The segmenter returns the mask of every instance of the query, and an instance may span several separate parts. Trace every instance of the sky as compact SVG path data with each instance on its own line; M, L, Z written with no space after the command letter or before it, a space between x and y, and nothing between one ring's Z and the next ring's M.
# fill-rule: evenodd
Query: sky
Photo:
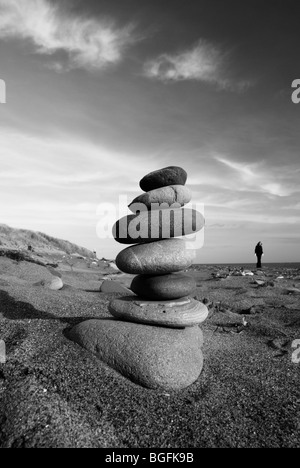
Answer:
M300 78L299 59L300 34L299 23L299 0L186 0L0 0L0 79L6 82L6 104L0 104L0 222L15 227L35 230L68 240L97 251L99 257L114 258L123 247L110 238L103 238L99 229L106 219L108 208L110 220L117 219L133 198L140 194L139 180L150 171L172 165L182 166L188 173L187 184L193 193L193 205L203 207L206 221L203 246L197 253L198 263L251 263L255 261L254 248L258 240L263 242L266 262L300 262L300 160L300 106L292 102L292 81Z

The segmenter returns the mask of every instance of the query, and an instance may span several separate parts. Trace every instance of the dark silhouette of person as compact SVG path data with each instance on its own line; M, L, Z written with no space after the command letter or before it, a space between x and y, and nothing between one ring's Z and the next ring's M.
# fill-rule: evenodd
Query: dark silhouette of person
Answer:
M255 254L257 257L257 268L262 268L261 261L261 260L263 253L263 249L262 242L258 242L258 243L255 248Z

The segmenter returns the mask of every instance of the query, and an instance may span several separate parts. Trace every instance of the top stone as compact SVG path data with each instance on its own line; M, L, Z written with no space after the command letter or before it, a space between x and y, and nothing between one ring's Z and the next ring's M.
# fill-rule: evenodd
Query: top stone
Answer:
M165 168L152 172L143 177L140 182L140 188L145 192L147 192L159 188L172 185L185 185L187 178L187 174L185 170L179 167L175 166L170 166Z

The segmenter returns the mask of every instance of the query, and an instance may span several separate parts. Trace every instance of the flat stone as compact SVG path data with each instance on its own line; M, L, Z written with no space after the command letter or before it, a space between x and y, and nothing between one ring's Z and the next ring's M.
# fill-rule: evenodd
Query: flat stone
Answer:
M266 285L266 281L262 280L254 280L254 284L258 285L259 286L264 286Z
M34 284L34 285L39 286L43 286L51 290L56 291L60 290L63 288L64 284L61 278L59 277L53 277L53 279L49 280L43 280L39 282Z
M140 187L143 191L147 192L158 188L173 185L185 185L187 178L187 174L185 170L180 167L174 166L171 166L164 168L152 172L143 177L140 182Z
M126 216L117 221L113 227L113 235L116 241L123 244L130 244L151 242L163 239L167 239L180 236L188 235L200 231L203 227L205 223L203 215L196 210L184 208L171 209L144 211L136 215L134 214Z
M172 329L106 319L84 321L74 327L68 334L69 338L94 354L105 363L130 380L145 387L153 389L180 390L194 383L200 375L203 365L203 357L201 349L203 342L203 336L199 327L194 327L182 329Z
M171 301L144 301L134 296L131 296L113 300L109 305L109 310L114 317L122 320L159 326L164 326L172 328L187 327L193 327L203 322L208 316L208 310L205 305L191 298L184 298Z
M191 191L186 187L182 185L172 185L170 186L162 187L145 193L137 197L133 200L129 206L129 208L134 214L139 210L162 209L169 208L174 204L173 208L183 206L191 201L192 197Z
M101 285L100 288L100 292L107 293L117 293L128 294L132 293L130 289L127 288L121 284L117 281L111 280L104 280Z
M195 259L196 255L196 251L186 247L186 242L181 239L169 239L155 242L136 245L127 248L120 252L116 258L116 264L121 271L132 274L146 274L153 275L166 274L179 271L184 270L190 267Z
M140 297L152 300L162 300L175 299L190 295L196 289L196 282L193 277L189 276L188 274L178 273L174 273L172 274L155 276L147 275L139 275L134 278L131 284L131 290Z
M286 291L287 295L288 294L300 295L300 289L293 287L289 288L287 288Z

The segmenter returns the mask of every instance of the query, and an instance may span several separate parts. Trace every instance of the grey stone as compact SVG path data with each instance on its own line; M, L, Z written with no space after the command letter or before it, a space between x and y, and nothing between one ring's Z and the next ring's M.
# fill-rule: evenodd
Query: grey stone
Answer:
M64 285L62 279L58 277L56 277L47 285L50 290L56 290L54 291L60 290L62 289Z
M51 279L44 279L40 281L33 283L33 286L42 286L45 288L55 291L61 290L64 286L64 284L61 278L59 277L53 277L52 275Z
M136 245L127 248L120 252L116 259L116 263L119 269L125 273L138 274L147 274L151 275L162 274L166 274L179 271L184 270L191 266L195 258L196 254L195 250L186 248L186 242L181 239L169 239L155 242Z
M300 290L299 288L291 287L292 288L287 288L286 291L287 294L300 295Z
M164 326L172 328L178 328L191 327L201 324L208 316L208 310L206 306L195 299L187 297L170 301L145 301L135 296L131 296L113 300L109 305L109 310L114 317L122 320L158 326Z
M183 206L191 201L192 195L191 191L185 186L179 185L172 185L170 186L162 187L145 193L137 197L133 200L129 206L129 209L134 213L135 213L142 208L147 209L158 209L159 204L161 209L170 207L172 205L176 204L178 207ZM162 206L163 203L166 206Z
M152 389L179 390L184 388L196 381L201 372L203 364L203 357L201 349L203 342L203 336L199 327L194 327L182 329L172 329L104 319L105 320L89 320L76 325L69 333L69 338L94 354L105 363L133 382Z
M174 274L162 275L157 275L153 276L149 275L139 275L134 278L131 284L131 288L134 293L143 298L146 298L152 300L162 300L175 299L190 295L196 288L196 281L190 275L182 273L172 273Z
M113 235L116 241L123 244L129 244L144 243L181 236L188 235L200 231L203 227L205 223L203 215L196 210L184 208L178 208L176 209L171 209L144 211L136 215L134 214L126 216L117 221L113 227Z
M262 280L254 280L254 284L258 285L259 286L264 286L266 285L266 281Z
M140 187L143 191L147 192L158 188L173 185L185 185L187 178L187 174L185 170L180 167L174 166L171 166L164 168L152 172L143 177L140 182Z

